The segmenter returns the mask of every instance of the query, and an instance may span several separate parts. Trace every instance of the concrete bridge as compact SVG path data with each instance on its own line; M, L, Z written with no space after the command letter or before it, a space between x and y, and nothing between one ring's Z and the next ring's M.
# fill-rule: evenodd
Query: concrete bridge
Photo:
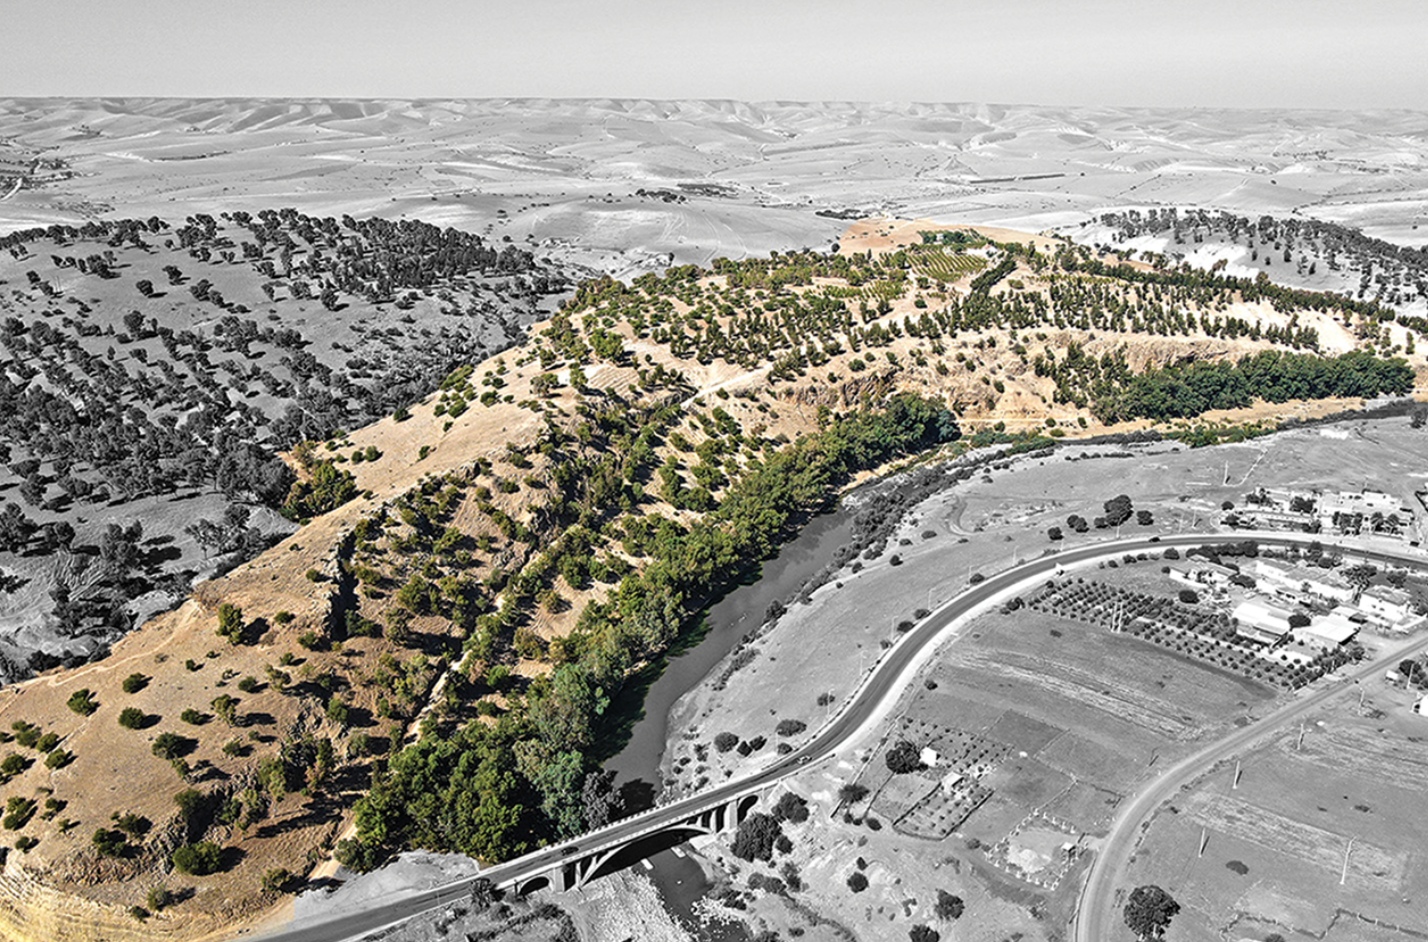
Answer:
M734 796L715 804L697 808L687 815L671 820L658 820L632 834L622 834L613 840L597 841L579 840L562 846L559 857L548 868L532 873L523 873L497 885L501 888L523 894L549 888L564 891L582 887L594 880L626 868L695 837L733 830L748 817L760 799L757 791Z

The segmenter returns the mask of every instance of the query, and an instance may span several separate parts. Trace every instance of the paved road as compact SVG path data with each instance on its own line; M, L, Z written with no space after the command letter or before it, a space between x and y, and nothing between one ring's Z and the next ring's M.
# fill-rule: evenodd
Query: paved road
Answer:
M881 721L882 717L939 642L946 627L1023 582L1047 576L1061 567L1155 549L1233 542L1256 537L1261 542L1305 542L1281 535L1247 534L1220 536L1193 534L1093 543L1016 565L970 588L949 601L897 641L833 718L801 747L762 770L624 820L570 842L554 845L483 871L481 876L500 884L527 879L552 868L571 853L583 855L626 843L642 834L659 829L708 808L766 788L799 771L803 766L831 755ZM322 921L298 923L262 937L268 942L340 942L445 905L468 894L473 877L426 891L404 891L363 903L360 909ZM1402 562L1397 556L1369 553L1379 558ZM1087 942L1106 942L1107 937L1081 937Z
M1090 868L1078 903L1073 942L1111 942L1119 937L1130 941L1131 933L1123 927L1116 901L1117 888L1123 888L1126 871L1143 829L1163 803L1220 763L1313 711L1332 698L1352 692L1361 681L1397 664L1400 659L1428 646L1428 639L1419 637L1393 647L1380 656L1340 675L1343 679L1320 681L1319 687L1168 768L1144 788L1118 813ZM1373 559L1423 566L1423 559L1371 551Z

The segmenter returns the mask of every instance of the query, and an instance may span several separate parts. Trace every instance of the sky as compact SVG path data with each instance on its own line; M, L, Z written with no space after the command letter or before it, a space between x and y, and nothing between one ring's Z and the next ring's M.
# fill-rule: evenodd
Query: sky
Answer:
M658 0L227 0L5 0L0 10L0 96L66 96L462 98L515 97L982 102L1054 105L1428 109L1428 3L1421 0L986 0L977 4L953 0Z

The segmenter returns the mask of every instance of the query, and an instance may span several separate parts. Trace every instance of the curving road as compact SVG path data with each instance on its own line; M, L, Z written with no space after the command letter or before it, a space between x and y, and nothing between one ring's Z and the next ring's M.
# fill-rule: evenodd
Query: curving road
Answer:
M897 640L838 711L808 742L764 769L609 825L602 829L483 870L479 876L505 886L550 870L575 852L583 856L620 845L712 807L767 788L813 762L829 756L880 723L922 664L933 655L948 627L1008 593L1064 567L1154 549L1254 540L1282 544L1310 542L1290 534L1240 534L1228 535L1198 534L1117 540L1070 549L1013 566L954 597ZM1106 942L1112 936L1100 933L1111 905L1114 878L1120 867L1107 868L1106 860L1126 858L1138 823L1183 782L1226 755L1280 724L1333 695L1341 688L1329 688L1298 701L1167 770L1119 816L1091 870L1081 901L1097 915L1077 921L1078 942ZM427 890L402 891L361 903L361 908L340 916L296 923L261 937L269 942L337 942L377 930L468 896L474 876ZM1378 560L1421 565L1423 559L1320 540ZM1377 662L1356 674L1363 677L1379 668Z

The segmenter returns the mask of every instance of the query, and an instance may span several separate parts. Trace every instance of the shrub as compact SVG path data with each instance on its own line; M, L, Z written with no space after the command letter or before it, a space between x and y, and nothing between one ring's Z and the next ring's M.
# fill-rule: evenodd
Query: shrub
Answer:
M46 767L55 770L62 768L69 764L73 761L74 757L73 753L63 749L56 749L47 756L45 762Z
M961 917L965 908L963 900L959 897L950 893L945 890L939 889L934 911L938 918L945 920L955 920Z
M803 721L795 719L784 719L779 722L776 727L776 732L779 736L788 737L794 736L804 731L807 727Z
M192 741L171 732L165 732L158 735L152 745L152 751L155 756L167 760L172 760L181 756L188 752L192 745Z
M217 871L221 866L222 851L216 843L209 840L177 848L172 855L172 862L175 869L182 873L197 876L209 875Z
M269 893L283 893L292 882L292 874L285 868L278 867L270 869L264 872L261 882L262 889Z
M868 886L868 878L861 872L856 871L847 878L847 884L850 890L854 893L859 893L865 890Z
M714 741L715 748L721 753L726 753L735 748L740 741L738 736L728 731L719 733L715 736Z
M101 828L96 830L92 836L92 843L100 855L104 857L121 857L127 849L127 838L121 831Z
M136 672L130 675L123 680L121 684L122 690L127 694L133 694L139 692L147 686L150 678L144 674Z
M119 713L118 724L127 729L138 729L144 726L148 719L147 715L143 711L133 707L127 707Z
M148 818L129 812L122 815L115 812L112 818L117 828L131 838L136 839L140 838L150 830L152 825Z
M67 706L74 712L82 716L92 715L97 709L98 705L92 698L92 692L87 688L82 688L72 693L67 702Z
M11 796L7 802L3 819L0 819L0 825L7 830L20 830L27 824L37 809L37 805L35 801L17 796Z
M909 931L909 937L912 942L940 942L941 934L927 925L919 924L913 926Z
M180 715L180 719L184 722L191 725L201 725L208 721L209 715L191 707L185 709Z
M30 760L15 753L10 753L0 764L0 777L7 779L25 770L30 764Z

